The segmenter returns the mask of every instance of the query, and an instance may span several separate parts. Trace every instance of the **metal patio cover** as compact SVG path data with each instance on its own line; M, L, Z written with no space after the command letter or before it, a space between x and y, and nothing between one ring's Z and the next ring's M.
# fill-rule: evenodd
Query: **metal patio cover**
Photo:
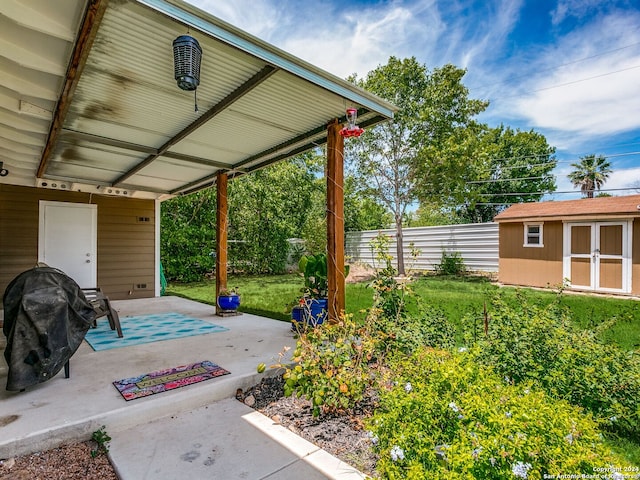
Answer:
M0 5L0 161L10 174L0 178L0 183L158 199L198 190L214 184L217 172L227 172L231 177L252 171L326 143L328 122L336 118L343 120L347 106L358 108L360 126L369 127L392 117L395 107L339 78L270 45L180 0L1 0ZM201 78L197 93L199 112L194 112L194 94L179 89L174 79L172 41L187 32L198 40L203 50Z

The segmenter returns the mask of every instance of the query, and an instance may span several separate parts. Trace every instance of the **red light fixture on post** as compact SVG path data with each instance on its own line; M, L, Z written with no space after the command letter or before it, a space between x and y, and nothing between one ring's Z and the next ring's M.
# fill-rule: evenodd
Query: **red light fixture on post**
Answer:
M352 137L359 137L364 131L364 129L359 127L356 123L357 119L357 109L353 108L348 108L346 111L347 125L343 127L340 131L340 135L347 138Z

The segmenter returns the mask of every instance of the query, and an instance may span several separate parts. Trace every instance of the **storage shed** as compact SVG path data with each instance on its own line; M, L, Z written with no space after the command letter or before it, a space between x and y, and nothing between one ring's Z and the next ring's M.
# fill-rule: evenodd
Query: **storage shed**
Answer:
M621 294L640 295L640 195L544 202L513 205L495 217L495 221L499 223L499 281L504 284L541 287L558 286L564 283L570 289Z

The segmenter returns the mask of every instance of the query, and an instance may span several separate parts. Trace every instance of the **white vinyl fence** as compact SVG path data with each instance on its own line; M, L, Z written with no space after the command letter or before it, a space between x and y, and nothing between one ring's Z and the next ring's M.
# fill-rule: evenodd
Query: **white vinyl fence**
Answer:
M436 266L440 264L443 251L449 254L458 253L462 258L467 270L482 272L498 272L498 223L491 222L487 223L408 228L403 229L403 241L405 266L407 270L435 270ZM357 261L377 267L374 253L369 242L381 233L390 237L389 253L393 258L394 265L397 265L395 228L371 231L353 232L346 232L346 254L351 261ZM416 260L412 259L410 246L412 242L420 252Z

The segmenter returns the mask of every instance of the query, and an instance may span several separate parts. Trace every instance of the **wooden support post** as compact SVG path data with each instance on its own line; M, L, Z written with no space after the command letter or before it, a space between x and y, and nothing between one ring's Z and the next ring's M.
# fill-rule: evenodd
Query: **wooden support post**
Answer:
M340 314L344 312L345 306L344 229L344 139L339 133L341 127L337 119L328 124L327 153L327 242L328 298L328 319L330 323L338 321Z
M227 288L227 236L228 212L227 189L228 177L226 173L217 172L216 189L217 208L216 217L216 300L220 291ZM216 313L220 313L218 306L216 304Z

